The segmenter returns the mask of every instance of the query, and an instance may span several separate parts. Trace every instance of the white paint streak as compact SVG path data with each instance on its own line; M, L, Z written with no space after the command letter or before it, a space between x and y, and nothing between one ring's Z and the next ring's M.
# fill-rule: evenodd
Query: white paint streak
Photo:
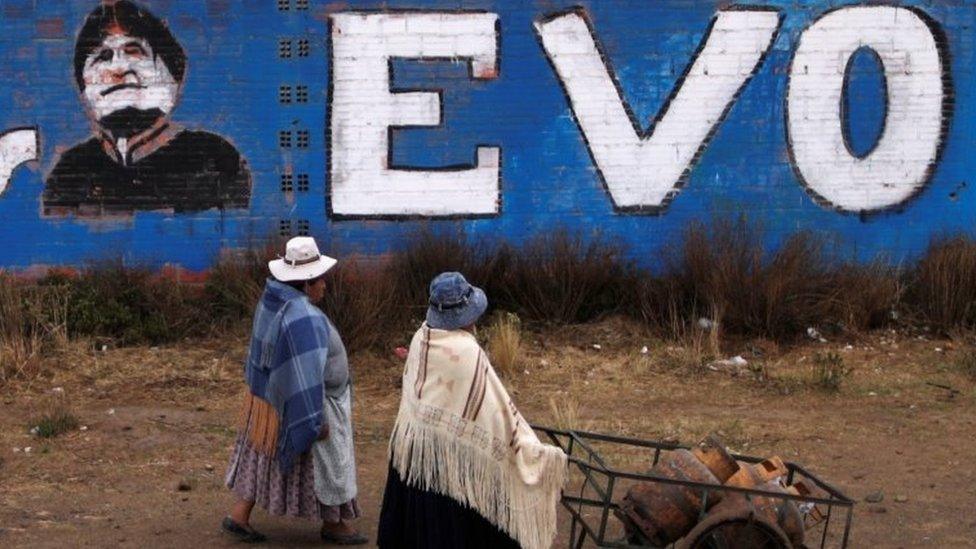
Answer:
M14 170L23 163L38 159L38 138L36 129L18 129L0 135L0 196L5 191Z
M788 129L795 163L807 186L834 207L849 211L865 211L894 206L910 198L928 181L930 165L935 162L942 137L943 107L943 62L932 31L916 13L908 9L890 6L858 6L840 9L824 16L802 34L792 64L788 94ZM884 131L875 149L862 160L848 151L844 141L841 114L842 93L846 66L852 54L864 45L875 51L883 63L887 85L888 102Z
M375 14L345 13L332 15L333 87L331 109L331 203L334 214L354 216L436 216L494 214L499 211L499 147L477 147L477 164L471 169L443 170L410 170L390 168L388 127L393 126L436 126L442 122L439 94L428 92L391 93L388 63L392 57L466 59L470 63L473 77L481 79L493 78L497 75L495 13L377 13Z
M676 93L650 134L645 137L630 117L582 15L572 13L534 24L545 49L567 91L573 111L615 204L619 208L651 208L661 206L676 193L682 177L741 88L755 71L764 53L770 46L779 24L778 13L766 10L731 10L718 12L703 47Z

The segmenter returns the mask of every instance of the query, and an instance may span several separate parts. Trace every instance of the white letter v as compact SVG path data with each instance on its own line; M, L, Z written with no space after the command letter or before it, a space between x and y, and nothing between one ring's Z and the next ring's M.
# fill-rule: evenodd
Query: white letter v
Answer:
M680 78L671 97L662 108L656 122L645 132L628 107L605 54L599 49L585 13L580 9L552 15L537 21L534 25L542 44L568 96L572 110L594 162L618 211L658 212L678 191L685 177L741 90L760 66L766 52L771 47L780 25L779 13L771 9L752 7L719 11L712 20L687 72Z

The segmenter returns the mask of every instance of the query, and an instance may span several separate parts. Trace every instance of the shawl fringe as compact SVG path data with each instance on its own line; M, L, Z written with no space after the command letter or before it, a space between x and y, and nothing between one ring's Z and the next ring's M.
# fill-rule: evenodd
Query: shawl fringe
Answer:
M504 461L500 461L468 439L417 419L405 417L401 410L390 444L391 461L401 480L415 487L445 495L472 508L527 549L545 549L551 546L556 530L556 509L566 477L565 455L553 446L542 446L543 475L535 485L527 486Z
M239 428L245 439L245 443L257 451L265 455L274 456L277 448L279 431L279 420L277 412L270 403L246 391L238 420Z

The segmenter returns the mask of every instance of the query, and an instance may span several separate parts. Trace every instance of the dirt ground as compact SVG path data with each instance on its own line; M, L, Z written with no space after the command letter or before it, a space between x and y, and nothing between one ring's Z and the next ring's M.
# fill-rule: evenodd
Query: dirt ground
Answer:
M752 455L777 455L805 466L856 500L850 547L971 547L976 545L976 443L976 382L959 364L965 351L958 342L929 338L924 333L886 332L784 348L762 341L723 344L723 356L741 355L748 363L736 372L697 367L702 350L692 343L684 346L651 340L621 321L524 334L522 364L505 378L525 416L533 422L690 444L715 431L735 450ZM245 342L244 337L159 347L98 350L79 342L52 358L44 376L5 387L0 394L0 547L116 546L121 547L231 546L218 528L232 498L221 482L235 434ZM353 356L357 461L360 480L361 529L374 537L386 470L386 443L397 408L401 365L392 353ZM270 537L269 547L320 546L315 523L255 513L254 525ZM41 439L28 432L57 387L63 388L81 427L55 438ZM834 350L852 370L835 393L818 388L813 375L816 353ZM646 469L647 455L607 454L633 470ZM557 546L566 546L568 529L564 513ZM881 496L880 502L865 502L867 495Z

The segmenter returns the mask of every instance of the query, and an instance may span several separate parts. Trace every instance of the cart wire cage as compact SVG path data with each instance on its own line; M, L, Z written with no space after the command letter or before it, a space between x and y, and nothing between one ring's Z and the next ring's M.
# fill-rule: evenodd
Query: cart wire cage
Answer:
M569 458L570 476L560 503L569 515L569 547L654 547L735 549L756 547L781 548L847 548L852 526L854 502L839 490L795 463L785 462L787 473L784 480L788 486L798 481L817 487L816 495L805 495L667 478L648 471L672 452L689 448L676 444L581 431L534 426L537 431L563 450ZM621 498L630 486L646 482L676 485L693 491L702 503L696 531L665 545L657 545L641 535L626 531L622 522L610 516L621 516ZM791 543L775 525L751 516L718 512L706 518L707 502L723 499L734 494L739 500L752 501L765 498L780 502L788 500L804 511L804 543ZM759 465L763 458L731 454L737 461ZM747 531L746 541L736 541L736 533Z

